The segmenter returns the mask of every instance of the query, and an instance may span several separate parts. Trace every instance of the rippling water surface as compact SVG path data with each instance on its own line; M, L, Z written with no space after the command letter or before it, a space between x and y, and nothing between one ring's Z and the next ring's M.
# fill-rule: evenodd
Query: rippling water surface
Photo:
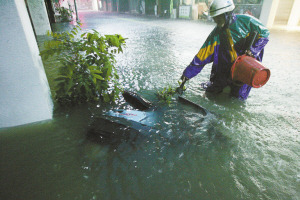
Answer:
M176 86L183 70L191 61L214 26L208 23L180 20L144 18L122 15L105 15L97 13L80 13L84 30L96 29L103 34L119 34L128 39L126 49L122 55L118 55L118 68L123 86L143 96L157 105L155 130L150 133L139 134L121 129L120 133L100 144L86 137L90 122L114 105L85 105L62 111L57 111L53 120L35 124L0 130L0 154L1 158L0 173L1 199L273 199L300 199L300 108L299 77L300 33L272 31L269 44L266 49L263 63L271 69L271 77L268 83L260 89L253 89L247 101L243 102L228 97L228 91L215 98L208 98L199 87L200 83L208 80L211 67L207 65L202 72L188 83L185 97L201 105L210 112L205 118L197 109L180 103L175 98L169 106L158 101L155 92L167 86ZM50 82L56 71L52 66L45 66ZM128 109L133 109L121 100L117 107ZM131 135L124 138L124 133Z

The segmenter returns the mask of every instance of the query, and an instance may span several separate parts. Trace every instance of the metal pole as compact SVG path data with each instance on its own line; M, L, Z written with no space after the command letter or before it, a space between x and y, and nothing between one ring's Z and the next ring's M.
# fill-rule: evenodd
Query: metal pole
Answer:
M76 0L74 0L74 3L76 15L76 21L79 21L78 15L77 8Z

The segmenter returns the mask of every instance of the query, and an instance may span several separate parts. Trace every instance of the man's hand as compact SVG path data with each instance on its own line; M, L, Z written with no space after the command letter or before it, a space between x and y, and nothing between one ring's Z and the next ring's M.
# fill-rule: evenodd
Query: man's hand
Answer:
M177 88L176 91L178 94L182 95L184 90L184 86L185 82L189 80L188 78L183 75L181 77L182 82L180 86L180 87Z
M180 79L183 81L181 82L185 82L184 83L189 80L186 76L182 75Z
M254 56L250 50L246 50L245 53L246 55L254 58Z
M178 93L180 95L184 94L183 93L183 88L179 87L176 89L176 93Z

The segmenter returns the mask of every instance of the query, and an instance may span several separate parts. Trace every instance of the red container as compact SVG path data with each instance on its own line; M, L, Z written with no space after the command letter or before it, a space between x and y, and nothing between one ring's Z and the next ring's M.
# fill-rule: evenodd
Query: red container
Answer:
M239 81L245 84L247 84L255 88L257 88L261 87L265 84L266 84L269 79L270 75L270 70L266 68L258 61L254 58L246 55L242 55L237 58L231 69L231 73L233 81Z

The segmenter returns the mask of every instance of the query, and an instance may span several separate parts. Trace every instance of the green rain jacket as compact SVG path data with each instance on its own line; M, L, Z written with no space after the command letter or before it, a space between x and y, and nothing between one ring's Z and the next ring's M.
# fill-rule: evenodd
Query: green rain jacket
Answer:
M223 29L217 27L212 31L199 51L190 64L186 68L183 73L184 76L190 79L200 73L204 66L209 63L213 62L210 80L211 86L215 86L219 90L221 90L228 85L230 85L230 71L231 67L234 62L232 54L234 53L238 56L244 54L246 49L245 48L249 36L252 32L257 31L259 36L250 49L252 53L257 60L262 61L263 54L265 46L269 40L269 31L260 21L253 17L249 15L238 15L232 14L232 18L231 22L228 27L231 35L229 39L234 44L234 48L235 52L231 52L226 46L221 38L224 31ZM232 95L238 98L242 99L246 99L252 87L245 84L245 85L238 87L232 88Z

